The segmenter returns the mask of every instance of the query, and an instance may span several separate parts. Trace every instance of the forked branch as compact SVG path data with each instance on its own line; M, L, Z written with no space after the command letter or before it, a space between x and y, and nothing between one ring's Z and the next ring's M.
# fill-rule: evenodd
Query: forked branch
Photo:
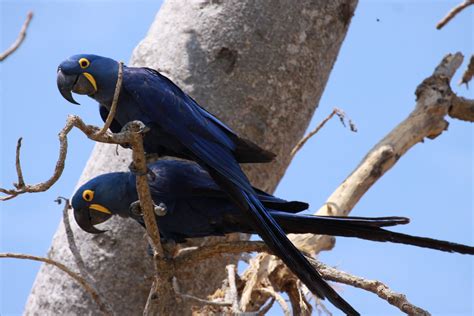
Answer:
M300 149L304 146L307 141L321 130L324 126L334 115L338 116L341 123L345 126L347 126L345 124L346 114L341 110L337 108L334 108L332 112L316 126L316 128L303 137L295 146L292 150L289 157L293 158ZM356 132L357 132L357 129L355 125L352 121L353 120L348 119L349 126L351 131Z

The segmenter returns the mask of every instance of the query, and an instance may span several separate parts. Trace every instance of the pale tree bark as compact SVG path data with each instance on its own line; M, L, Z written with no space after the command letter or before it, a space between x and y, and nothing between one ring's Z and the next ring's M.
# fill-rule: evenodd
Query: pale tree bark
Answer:
M255 185L270 191L274 189L290 162L290 151L302 136L316 108L344 38L356 5L357 0L317 1L272 1L177 1L165 1L145 39L135 49L130 64L136 66L148 66L162 71L196 99L203 106L214 113L238 132L265 148L274 151L278 156L274 163L247 167L248 175ZM143 230L134 222L115 219L107 225L108 233L96 236L88 235L73 227L76 241L83 260L97 289L118 315L133 315L142 313L151 284L153 272L152 260L146 254L146 243ZM72 315L98 314L97 308L87 295L74 282L48 266L43 266L37 277L25 309L26 315ZM181 292L203 297L215 290L226 277L225 265L237 260L237 256L227 256L219 259L208 260L185 271L176 271ZM126 169L130 158L128 151L120 149L117 156L115 146L99 144L94 150L80 179L79 184L101 173ZM71 267L76 267L68 246L64 227L61 223L52 243L49 256ZM175 313L190 312L192 302L182 301ZM208 242L212 239L198 241L198 243ZM240 238L245 236L234 236L229 238Z

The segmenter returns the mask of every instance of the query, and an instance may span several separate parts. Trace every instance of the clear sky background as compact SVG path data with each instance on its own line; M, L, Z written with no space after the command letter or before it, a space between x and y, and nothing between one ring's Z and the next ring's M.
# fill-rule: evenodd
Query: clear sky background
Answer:
M446 53L460 51L469 56L473 52L474 8L467 9L440 31L435 29L436 22L459 1L421 1L361 1L315 116L310 125L310 130L336 106L342 108L357 125L359 133L352 133L333 120L297 154L275 193L284 198L308 201L315 211L357 165L369 149L414 109L416 86L428 76ZM23 136L22 162L25 179L29 184L43 181L52 175L58 152L57 132L63 127L67 114L78 114L87 122L97 125L101 122L94 102L80 97L81 106L75 106L63 100L56 88L56 68L61 61L70 55L81 52L95 53L126 61L130 58L132 50L145 35L160 5L160 1L39 1L0 0L1 50L7 48L16 37L28 10L33 10L35 14L23 46L0 65L0 141L1 187L9 187L16 178L14 167L14 154L17 137ZM450 119L449 130L433 141L428 140L409 151L363 198L351 214L361 216L377 216L398 215L411 217L412 222L408 226L400 227L399 231L473 245L473 127L468 123ZM410 301L437 315L473 315L474 260L470 257L399 245L376 243L339 237L335 250L320 255L323 262L364 277L383 281L397 292L405 293ZM52 201L59 195L69 197L94 145L79 132L75 131L70 134L68 158L63 176L48 192L21 196L13 200L0 203L0 252L17 252L45 256L61 217L62 208ZM36 262L2 259L0 263L0 315L20 315L39 267ZM372 294L342 285L342 295L365 315L398 315L399 311ZM453 85L455 92L473 99L473 92ZM280 311L274 307L271 314L280 315ZM458 82L461 74L460 70L453 81Z

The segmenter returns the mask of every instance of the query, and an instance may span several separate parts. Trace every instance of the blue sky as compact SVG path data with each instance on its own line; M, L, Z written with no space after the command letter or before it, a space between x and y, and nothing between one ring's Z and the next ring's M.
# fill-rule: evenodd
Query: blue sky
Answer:
M416 86L428 76L446 53L460 51L466 55L473 54L473 10L462 13L439 32L434 25L457 1L361 1L315 116L310 125L310 130L336 106L344 109L357 125L360 132L353 134L333 120L297 154L275 193L281 197L308 201L315 211L351 171L356 167L367 151L408 114L414 107ZM9 187L16 178L14 167L14 151L17 138L23 136L22 158L25 178L28 183L43 181L51 175L57 156L57 133L62 127L68 114L78 114L90 123L100 124L95 103L85 98L80 98L81 106L74 106L64 101L57 91L55 82L57 65L67 56L80 52L96 53L127 62L134 47L144 36L160 5L160 1L38 1L0 0L1 51L15 39L28 10L33 10L35 15L23 46L12 56L0 64L0 141L1 187ZM403 215L412 218L412 224L397 229L402 232L473 244L473 128L469 123L450 120L449 131L412 149L363 198L351 214L361 216ZM339 238L335 249L320 256L321 261L358 275L383 281L396 291L404 293L413 302L437 315L470 315L474 312L473 299L473 259L466 256L436 252L407 246L375 243ZM45 256L61 216L62 208L52 201L59 195L70 195L93 146L81 133L75 131L70 134L70 148L64 174L58 183L46 193L25 195L0 204L0 252L19 252ZM39 265L32 262L2 259L0 263L0 315L17 315L21 313ZM342 295L365 315L397 315L399 311L372 294L342 286ZM454 90L473 99L472 91L454 85ZM278 309L273 309L272 314L279 315ZM459 81L460 71L454 79Z

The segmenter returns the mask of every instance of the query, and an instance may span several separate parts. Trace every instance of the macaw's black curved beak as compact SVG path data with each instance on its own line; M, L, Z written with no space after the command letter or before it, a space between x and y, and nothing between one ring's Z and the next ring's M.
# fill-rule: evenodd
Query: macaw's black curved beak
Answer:
M57 85L60 92L63 97L68 101L74 104L80 104L76 101L75 101L72 95L72 92L79 94L88 95L93 95L96 91L95 80L91 75L87 73L76 75L71 75L65 74L59 67L57 74Z
M106 232L106 230L97 229L94 225L101 223L109 219L113 215L95 211L90 209L74 209L74 217L77 223L81 229L89 233L94 234L98 234Z
M72 96L72 91L77 80L79 76L80 75L67 75L62 72L60 68L57 73L57 85L60 92L63 97L68 101L74 104L78 104L80 103L76 102Z

